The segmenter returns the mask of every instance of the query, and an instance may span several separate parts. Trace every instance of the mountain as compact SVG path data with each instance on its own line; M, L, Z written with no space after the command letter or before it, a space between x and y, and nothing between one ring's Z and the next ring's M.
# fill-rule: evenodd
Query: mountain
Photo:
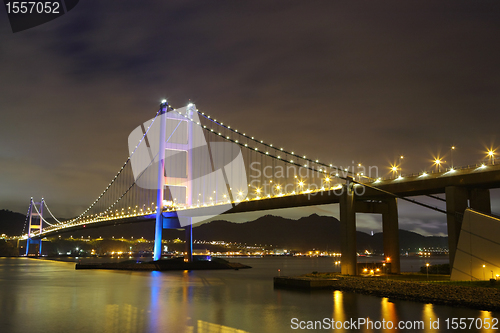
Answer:
M233 223L225 221L215 221L204 224L193 229L193 237L198 240L223 240L227 242L235 242L248 244L271 245L281 248L301 250L309 250L316 249L340 252L340 221L333 217L313 215L294 220L268 215L261 217L254 221L245 223ZM424 247L441 247L447 248L447 237L431 236L427 237L411 231L399 230L400 248L407 250L408 248L412 250ZM383 252L383 233L377 233L372 236L366 233L357 231L357 250L363 252L367 250ZM180 231L179 239L183 237Z
M313 215L295 220L269 215L263 216L255 220L244 223L236 223L218 220L203 224L193 228L193 236L195 240L235 242L250 245L255 244L295 250L310 250L314 249L340 252L340 221L334 217ZM154 221L140 223L106 227L77 231L67 235L75 238L100 237L131 238L129 237L154 239ZM447 248L447 237L431 236L427 237L411 231L399 230L400 242L400 249L413 251L423 247L436 247ZM4 233L10 236L22 234L25 220L25 215L5 210L0 210L0 234ZM372 236L366 233L357 231L357 248L361 253L365 250L383 252L383 233L377 233ZM184 238L184 231L173 229L163 231L163 239Z
M22 234L26 218L26 215L25 215L7 210L0 210L0 234L5 234L9 236L14 236Z

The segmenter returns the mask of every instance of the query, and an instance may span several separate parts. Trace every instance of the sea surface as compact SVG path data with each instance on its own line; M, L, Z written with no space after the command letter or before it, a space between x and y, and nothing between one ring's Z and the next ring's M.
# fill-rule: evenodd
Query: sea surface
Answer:
M74 270L75 262L68 262L22 258L0 258L0 332L169 332L220 333L313 332L452 332L452 325L467 325L466 332L500 332L500 326L496 324L497 329L484 329L498 320L500 313L397 300L337 291L318 291L312 292L277 290L273 289L273 276L302 274L314 271L340 271L335 258L266 257L262 258L235 258L229 260L253 266L251 269L230 270L158 272L138 272L95 270ZM402 258L402 271L416 271L426 263L445 263L447 258L436 259ZM389 329L391 325L402 325L403 329ZM377 261L376 258L362 258L367 261Z

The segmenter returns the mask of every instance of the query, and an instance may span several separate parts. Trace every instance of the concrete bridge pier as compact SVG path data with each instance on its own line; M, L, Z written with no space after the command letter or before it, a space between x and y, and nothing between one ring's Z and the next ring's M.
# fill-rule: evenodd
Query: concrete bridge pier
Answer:
M341 260L341 273L347 275L357 275L357 264L356 241L355 195L353 194L352 183L348 183L343 186L339 202L340 206L340 226L341 248L342 257Z
M192 231L192 225L191 223L185 227L185 252L184 261L187 262L192 262L193 260L193 250Z
M339 200L340 210L340 226L341 248L342 257L341 264L341 273L347 275L358 275L357 263L356 224L356 213L375 213L382 214L383 228L383 244L385 257L386 261L391 263L391 268L390 272L396 274L400 274L400 261L399 232L397 202L396 197L386 196L377 198L374 200L361 200L361 196L356 199L356 189L354 184L348 180L343 187Z
M397 206L397 198L388 198L383 200L382 206L383 234L383 245L386 261L391 263L390 268L390 272L396 274L400 274L400 259L399 236L398 211Z
M361 213L382 214L383 232L383 248L386 262L391 263L389 272L395 274L400 274L400 258L399 235L398 213L397 204L397 199L393 197L386 197L378 199L377 201L356 201L356 212Z
M490 193L489 189L477 188L473 188L475 189L470 190L469 197L470 204L470 208L479 212L486 214L491 215L491 206Z
M491 214L491 205L489 189L479 188L475 188L469 189L465 187L457 186L449 186L445 188L446 200L447 222L448 235L449 257L450 265L453 265L462 225L463 214L468 207L480 212L487 214Z

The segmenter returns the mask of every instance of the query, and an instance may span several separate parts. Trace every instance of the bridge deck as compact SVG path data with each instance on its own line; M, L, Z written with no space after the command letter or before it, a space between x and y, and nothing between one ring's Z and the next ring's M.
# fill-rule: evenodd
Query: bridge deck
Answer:
M458 186L470 188L482 188L487 189L500 188L500 165L490 165L485 167L476 167L423 175L419 175L366 183L367 186L356 185L357 193L356 200L379 200L385 197L394 195L404 197L444 193L447 186ZM343 190L339 188L292 195L287 195L279 197L263 198L259 200L245 200L236 204L228 204L164 212L165 217L174 218L178 216L201 217L257 211L262 211L307 206L321 205L338 203ZM122 218L116 218L72 225L61 228L49 228L43 233L44 237L81 229L131 223L142 222L155 219L155 214L146 215L126 216Z

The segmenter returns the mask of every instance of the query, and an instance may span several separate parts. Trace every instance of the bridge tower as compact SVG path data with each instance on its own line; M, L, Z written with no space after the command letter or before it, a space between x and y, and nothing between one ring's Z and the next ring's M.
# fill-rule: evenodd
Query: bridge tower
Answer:
M30 245L38 245L38 255L42 255L42 239L40 238L35 240L31 238L32 234L32 230L39 230L39 234L42 232L44 199L42 198L41 202L34 202L32 197L31 199L29 210L28 215L29 213L28 228L28 238L26 244L26 256L28 256L29 252ZM36 205L38 205L39 209L36 208Z
M185 230L186 251L185 261L192 261L192 218L184 216L175 218L169 217L165 217L163 213L163 208L166 204L166 192L170 194L170 190L183 188L185 197L184 204L188 207L192 205L193 201L192 185L193 181L193 149L196 145L193 135L194 129L193 121L187 119L193 119L196 109L195 104L190 104L185 108L178 110L178 112L168 112L169 106L165 99L160 106L160 119L158 167L157 204L155 232L154 255L154 260L160 260L162 251L162 230L170 228L178 228L182 226ZM166 170L166 159L184 158L185 153L186 163L186 168L180 174L175 174L176 170ZM178 130L182 133L180 142L172 142L171 139L181 123L185 123L185 130ZM169 120L174 120L176 125L170 126Z

